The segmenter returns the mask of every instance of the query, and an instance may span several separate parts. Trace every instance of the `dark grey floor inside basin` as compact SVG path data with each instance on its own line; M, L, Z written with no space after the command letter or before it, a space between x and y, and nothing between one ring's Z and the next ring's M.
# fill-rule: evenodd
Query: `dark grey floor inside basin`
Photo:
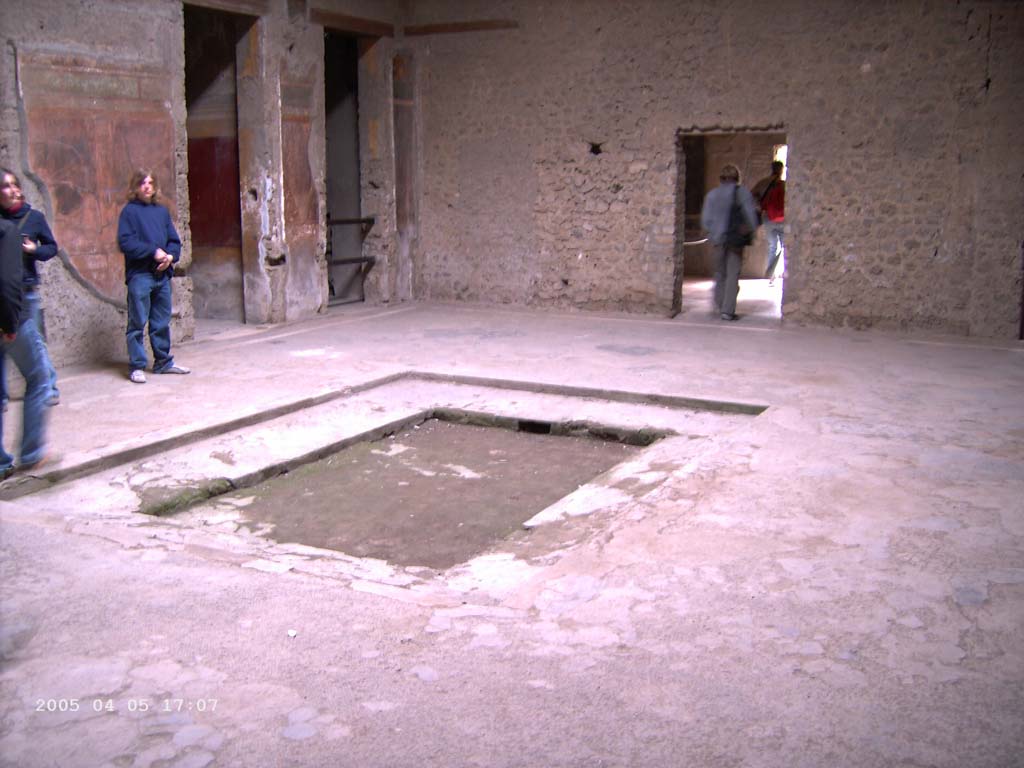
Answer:
M275 526L269 536L280 543L291 542L341 551L354 556L380 558L399 565L418 565L442 570L476 556L518 529L525 520L639 450L636 446L585 437L556 436L430 420L381 440L357 444L327 458L232 495L255 498L243 510L250 527L266 522Z

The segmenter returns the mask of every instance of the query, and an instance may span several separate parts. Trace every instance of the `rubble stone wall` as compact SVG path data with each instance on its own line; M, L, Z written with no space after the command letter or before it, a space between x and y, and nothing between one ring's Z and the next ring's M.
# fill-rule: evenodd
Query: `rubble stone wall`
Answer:
M758 2L579 0L201 0L198 5L260 17L248 51L240 54L240 146L247 163L241 174L245 316L252 323L307 317L325 307L325 156L322 27L309 19L319 13L368 27L393 25L396 35L359 41L359 124L363 215L375 217L362 252L377 259L364 284L367 301L454 300L569 309L670 313L676 295L681 215L677 196L685 175L677 148L680 135L783 134L788 145L786 321L925 330L1010 339L1019 334L1024 216L1024 3L987 0L846 3L842 0ZM55 363L124 359L124 310L117 307L121 258L109 233L123 165L156 164L185 246L175 285L174 339L189 338L194 330L184 79L183 10L180 0L36 0L0 17L0 162L21 174L29 201L45 212L68 256L44 266L43 300ZM411 185L410 220L398 226L395 185ZM89 146L65 156L76 110ZM486 29L488 19L514 22L513 29ZM430 24L449 25L422 35L403 32ZM396 138L396 108L410 120ZM395 80L396 55L409 78ZM68 93L63 116L53 93ZM396 140L401 142L401 175L396 172ZM88 116L107 113L109 128Z
M1024 88L1024 3L928 0L910 3L781 0L775 3L587 0L576 4L538 0L417 0L412 23L431 24L479 19L513 19L517 29L454 32L410 39L421 68L420 234L414 264L418 297L554 307L663 313L671 310L678 132L781 131L789 143L787 227L788 267L783 310L788 321L914 329L1016 339L1020 326L1024 190Z

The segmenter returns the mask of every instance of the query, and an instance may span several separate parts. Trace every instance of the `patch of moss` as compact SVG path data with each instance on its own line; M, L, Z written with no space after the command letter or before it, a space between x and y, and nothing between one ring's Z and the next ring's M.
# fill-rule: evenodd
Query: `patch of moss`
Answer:
M165 487L145 489L140 493L141 503L139 512L146 515L161 516L171 514L182 510L198 502L235 490L234 485L225 478L213 478L201 484L182 488L171 488Z

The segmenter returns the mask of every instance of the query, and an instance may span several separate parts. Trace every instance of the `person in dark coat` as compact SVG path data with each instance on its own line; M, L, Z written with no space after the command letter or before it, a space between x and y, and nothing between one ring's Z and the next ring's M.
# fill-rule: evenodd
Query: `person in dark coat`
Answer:
M26 386L24 400L20 454L18 468L27 470L40 467L47 459L45 433L45 400L49 391L48 372L39 355L36 321L24 309L22 241L15 225L0 217L0 351L11 358L25 379ZM2 447L3 413L0 411L0 479L5 479L15 471L14 458Z
M38 332L36 338L39 348L39 354L47 370L50 391L46 399L46 405L53 406L60 402L60 394L57 385L57 372L51 361L46 344L40 293L41 276L38 265L53 258L58 253L58 246L43 213L35 209L25 200L19 179L14 172L6 168L0 168L0 217L14 224L18 236L22 243L24 310L36 323ZM6 385L5 357L0 353L0 401L5 409L8 401Z

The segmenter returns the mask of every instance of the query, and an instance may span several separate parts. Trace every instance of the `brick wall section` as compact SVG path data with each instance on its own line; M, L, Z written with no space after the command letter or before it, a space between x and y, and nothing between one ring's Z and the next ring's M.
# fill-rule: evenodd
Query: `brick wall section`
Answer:
M675 138L677 131L781 127L790 142L788 205L789 270L783 310L790 321L915 329L1016 339L1020 318L1024 191L1021 79L1024 68L1023 4L996 2L792 2L678 3L671 0L560 2L417 1L413 24L509 17L520 24L517 30L447 34L414 39L422 67L421 124L423 150L421 237L414 255L417 295L430 298L663 313L670 309L674 224ZM590 142L603 144L601 155L590 154Z

